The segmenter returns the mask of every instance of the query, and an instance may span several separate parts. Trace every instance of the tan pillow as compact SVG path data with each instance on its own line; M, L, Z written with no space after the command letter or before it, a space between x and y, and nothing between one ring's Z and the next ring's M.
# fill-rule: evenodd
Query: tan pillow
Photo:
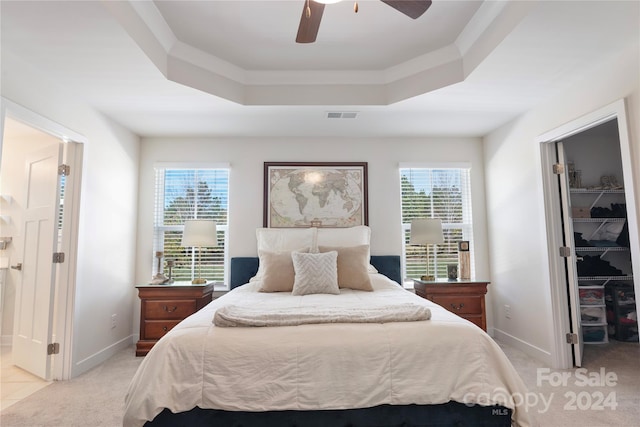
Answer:
M259 264L263 269L261 279L261 283L260 292L292 292L295 278L294 267L290 251L275 252L265 251L258 251L259 257ZM301 251L308 252L308 249Z
M335 247L351 247L361 245L370 245L370 239L371 231L368 226L362 225L344 228L317 228L316 244L316 248L320 246ZM369 273L377 273L378 271L370 263L368 266Z
M303 248L315 248L316 228L259 228L256 230L257 246L258 254L260 251L279 252L289 252ZM264 269L263 263L260 263L258 270L255 276L250 279L250 282L262 280Z
M320 253L334 251L338 251L337 263L338 283L340 288L348 288L356 290L373 291L368 271L369 261L369 244L349 247L341 247L319 246L318 249Z

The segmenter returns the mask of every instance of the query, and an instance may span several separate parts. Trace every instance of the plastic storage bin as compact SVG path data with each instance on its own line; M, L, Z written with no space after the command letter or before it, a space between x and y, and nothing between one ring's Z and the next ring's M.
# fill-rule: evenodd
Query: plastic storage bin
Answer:
M581 287L579 290L580 305L604 305L604 289L601 287L598 288L594 287Z

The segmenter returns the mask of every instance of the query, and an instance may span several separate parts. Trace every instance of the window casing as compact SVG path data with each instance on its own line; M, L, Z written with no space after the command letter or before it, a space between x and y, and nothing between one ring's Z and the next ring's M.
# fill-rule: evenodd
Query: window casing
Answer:
M199 261L203 278L220 284L228 283L228 212L229 168L197 168L163 167L157 166L155 170L156 178L154 232L154 253L160 251L164 253L165 260L173 260L172 276L175 281L189 281L198 276L198 263ZM207 219L216 220L218 247L202 247L199 255L198 248L180 246L186 219ZM168 264L164 261L164 274L169 275ZM153 274L157 273L155 262Z
M474 275L473 234L470 181L470 168L451 168L401 167L400 171L402 214L402 226L404 231L402 265L403 278L407 281L427 274L427 264L433 274L434 264L437 268L435 278L447 278L447 264L458 264L458 241L469 241L471 264L471 274ZM438 218L442 220L444 243L437 245L429 245L428 251L424 246L409 245L411 221L418 218Z

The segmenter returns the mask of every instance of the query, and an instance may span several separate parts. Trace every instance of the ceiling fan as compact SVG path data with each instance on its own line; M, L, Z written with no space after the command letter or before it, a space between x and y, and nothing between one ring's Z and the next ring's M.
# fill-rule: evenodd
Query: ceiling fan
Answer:
M296 43L310 43L315 42L325 6L325 4L337 3L342 0L305 0L302 14L296 39ZM420 17L431 5L432 0L380 0L384 3L413 19ZM356 0L353 11L358 12L358 5Z

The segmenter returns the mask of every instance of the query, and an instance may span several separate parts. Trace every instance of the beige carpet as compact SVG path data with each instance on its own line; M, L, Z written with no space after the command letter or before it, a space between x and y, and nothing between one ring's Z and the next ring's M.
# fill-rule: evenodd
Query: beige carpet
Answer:
M499 343L527 386L530 394L531 408L541 427L640 427L640 345L612 340L609 344L585 346L585 355L583 359L583 370L550 370L513 347ZM610 386L599 385L608 379Z
M530 399L537 395L538 401L531 409L542 427L627 427L640 426L640 348L638 344L614 342L607 345L586 347L585 366L587 370L584 376L599 374L601 367L617 376L616 385L611 387L587 386L580 387L574 383L582 381L574 370L565 371L568 378L565 385L554 385L544 379L538 381L541 365L521 352L507 345L501 345L529 388ZM4 427L25 426L69 427L120 426L123 407L123 399L128 383L142 359L134 357L134 347L119 353L100 366L70 381L54 383L6 409L0 413L0 425ZM606 398L611 392L616 401L601 402L604 409L597 410L598 391ZM559 376L561 371L544 371L554 378ZM551 402L547 410L542 398ZM618 404L614 411L608 404ZM572 393L576 398L572 405L571 399Z
M121 426L124 407L124 398L129 382L143 358L136 358L134 346L118 353L101 365L69 381L55 382L4 410L0 414L0 427L22 426L37 427L68 427Z

